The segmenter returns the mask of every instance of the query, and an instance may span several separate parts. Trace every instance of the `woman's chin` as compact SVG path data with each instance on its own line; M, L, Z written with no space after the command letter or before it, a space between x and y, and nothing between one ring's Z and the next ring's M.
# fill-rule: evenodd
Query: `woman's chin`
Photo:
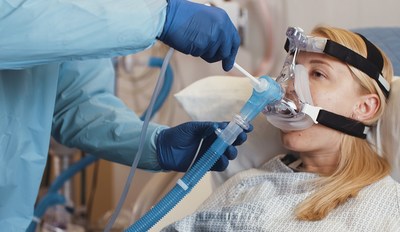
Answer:
M296 132L298 132L298 130L285 130L281 129L281 132L286 134Z

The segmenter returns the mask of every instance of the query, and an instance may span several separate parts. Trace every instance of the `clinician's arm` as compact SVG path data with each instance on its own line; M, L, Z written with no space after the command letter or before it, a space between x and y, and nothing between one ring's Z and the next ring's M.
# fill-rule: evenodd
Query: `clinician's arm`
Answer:
M226 72L232 68L240 43L239 34L226 12L220 8L207 6L186 0L116 0L76 1L66 0L49 1L39 0L18 0L12 1L0 0L0 69L19 69L46 63L109 57L125 55L141 51L154 44L156 38L180 52L201 58L211 63L222 60L222 67Z
M139 118L119 99L113 95L114 83L114 73L110 60L92 60L61 63L52 128L52 136L59 142L70 147L78 148L105 159L127 165L131 165L138 149L142 124ZM193 160L201 140L205 139L199 153L201 157L216 139L215 129L219 128L224 129L228 123L204 122L187 122L171 128L155 124L149 124L143 152L138 168L158 171L163 170L186 171ZM247 137L246 133L251 132L252 125L249 129L239 134L236 140L225 151L211 169L217 171L225 170L230 160L235 159L237 155L236 147L246 141Z
M165 20L167 0L97 0L93 1L63 0L52 1L40 0L18 0L12 1L0 0L0 69L17 69L24 68L39 64L72 60L109 57L129 54L144 50L154 44L157 36L161 34Z
M91 60L76 62L66 62L61 65L54 116L53 117L52 135L56 140L65 145L78 148L110 161L117 162L122 164L131 165L138 149L142 123L136 114L126 106L121 100L114 96L113 92L114 86L114 73L111 61L107 59ZM155 138L161 129L166 127L155 124L150 124L148 128L145 144L142 157L139 163L139 167L143 169L154 170L161 170L157 160L156 153Z

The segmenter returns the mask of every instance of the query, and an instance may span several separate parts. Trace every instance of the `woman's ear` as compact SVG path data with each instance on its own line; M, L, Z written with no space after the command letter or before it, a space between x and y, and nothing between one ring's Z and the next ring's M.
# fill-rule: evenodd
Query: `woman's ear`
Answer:
M360 99L357 103L354 109L353 116L354 114L354 119L361 121L367 120L373 118L376 113L377 112L380 105L380 101L378 96L376 95L378 94L368 94L360 97Z

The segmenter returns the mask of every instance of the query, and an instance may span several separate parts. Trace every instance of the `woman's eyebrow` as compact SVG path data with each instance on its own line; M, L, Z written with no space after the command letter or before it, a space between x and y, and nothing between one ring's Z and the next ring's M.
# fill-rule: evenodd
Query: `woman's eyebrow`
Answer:
M329 64L330 63L320 59L313 59L308 63L313 64L321 64L329 66L332 70L334 68Z

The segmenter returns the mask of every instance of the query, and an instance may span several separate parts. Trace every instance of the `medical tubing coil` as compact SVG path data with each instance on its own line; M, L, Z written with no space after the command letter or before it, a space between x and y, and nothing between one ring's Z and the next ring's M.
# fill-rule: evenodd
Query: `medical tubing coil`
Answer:
M48 207L59 204L65 204L65 198L57 193L59 189L63 186L65 182L72 178L75 174L79 172L91 164L99 160L99 158L89 154L77 162L73 164L67 169L60 174L53 182L49 188L46 194L40 200L34 210L34 218L28 228L26 232L35 232L37 224L37 220L39 220L43 217Z
M168 61L166 68L163 69L164 59L156 57L150 57L148 65L151 67L158 67L163 70L159 71L165 73L165 78L162 87L158 96L156 99L150 118L152 118L153 117L155 113L157 113L167 99L172 87L174 76L172 68ZM146 114L149 109L149 108L147 108L140 117L140 118L143 122Z
M99 160L99 158L93 155L89 154L83 158L73 164L67 169L60 174L49 188L48 192L51 193L57 192L64 185L66 181L70 180L74 175L86 168L86 167Z
M218 137L207 151L177 183L170 192L169 192L149 211L136 222L125 230L127 232L136 232L147 231L167 214L176 204L180 202L210 169L224 152L229 145L233 143L239 134L248 127L249 123L263 110L266 105L271 104L282 99L284 93L280 85L269 77L267 76L261 76L260 80L267 83L262 91L253 90L253 94L240 111L240 116L237 114L234 118L222 132L217 130Z
M135 223L124 231L130 232L134 232L147 231L160 220L185 196L191 191L191 190L201 179L214 164L223 153L229 145L222 139L219 136L216 140L203 156L192 167L178 182L171 191L166 194L154 207L143 216Z
M36 207L34 211L34 215L33 219L27 229L26 232L35 232L37 226L40 222L42 217L45 213L48 207L50 207L56 205L65 204L65 198L63 195L59 194L57 192L55 193L48 193L45 198L41 200L41 204L37 207Z

